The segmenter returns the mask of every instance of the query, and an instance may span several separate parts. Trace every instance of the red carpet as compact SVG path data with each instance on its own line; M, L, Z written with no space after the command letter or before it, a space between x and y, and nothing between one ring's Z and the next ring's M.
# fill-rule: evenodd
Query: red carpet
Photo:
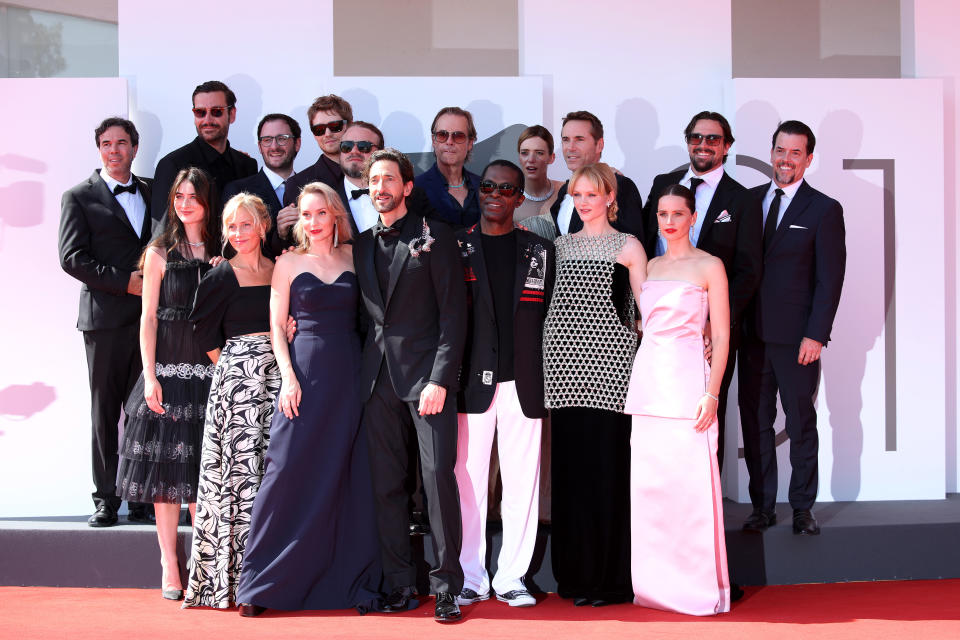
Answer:
M255 619L240 618L235 610L219 611L204 609L181 610L178 603L161 600L159 590L0 587L0 639L9 640L44 638L67 640L118 638L148 639L217 638L264 640L276 638L358 638L383 639L537 639L560 640L566 638L707 638L711 639L800 638L817 640L874 638L919 640L960 638L960 580L852 583L747 588L747 595L727 614L705 620L622 605L598 609L577 608L551 594L532 609L514 609L493 601L464 608L465 621L454 625L439 625L432 620L432 598L415 611L405 614L359 616L351 612L268 613Z

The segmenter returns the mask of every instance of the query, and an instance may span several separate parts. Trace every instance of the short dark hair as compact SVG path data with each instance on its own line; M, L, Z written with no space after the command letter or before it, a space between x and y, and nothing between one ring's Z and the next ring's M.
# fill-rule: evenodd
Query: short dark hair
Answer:
M478 138L472 114L468 111L455 106L441 108L434 118L430 128L431 135L434 133L437 122L442 115L452 115L464 117L467 121L467 134L469 140L474 141Z
M705 110L695 115L684 130L684 134L685 138L691 134L698 121L703 120L712 120L717 122L721 127L724 137L724 141L733 144L735 140L729 123L723 115L719 113Z
M510 161L502 159L497 159L489 162L480 175L485 178L487 172L491 167L498 166L507 168L513 170L517 176L517 186L522 193L524 189L525 179L524 174L520 167L514 163Z
M227 85L220 81L213 80L204 82L196 87L193 92L191 99L193 104L196 95L201 93L224 92L226 103L227 108L235 108L237 99L235 94Z
M266 123L278 120L281 120L288 124L292 134L295 139L301 139L301 128L298 122L293 118L285 114L279 113L272 113L264 116L258 124L257 131L257 138L259 139L261 134L262 128Z
M359 120L349 123L348 127L358 127L366 129L376 135L378 139L377 146L382 149L384 146L384 137L380 129L371 123Z
M400 170L402 180L404 184L414 181L414 172L412 164L406 155L396 149L387 147L374 152L368 159L363 169L362 180L367 183L369 176L369 172L374 163L381 161L391 161L396 163Z
M776 141L778 134L783 133L790 135L804 135L806 138L806 152L808 156L813 153L815 147L816 141L815 135L809 126L798 120L788 120L780 123L772 136L772 148L776 146Z
M582 110L567 113L562 122L563 127L570 121L588 121L591 125L591 132L595 141L602 139L604 135L603 125L597 116L587 111Z
M654 206L655 210L658 207L659 199L666 196L677 196L682 198L690 211L692 213L696 212L696 203L694 193L688 188L679 184L672 184L663 189L658 197L658 201Z
M314 116L321 111L335 111L344 119L349 123L353 121L353 114L351 104L341 97L333 94L317 97L308 109L308 125L312 126Z
M118 117L108 117L101 122L99 126L95 129L95 139L96 145L99 149L101 135L108 129L115 126L123 128L130 138L131 145L135 147L139 145L139 134L133 122L129 120Z
M517 150L519 153L521 144L528 139L536 137L543 139L547 143L550 153L553 155L555 148L554 138L548 129L540 125L534 125L525 129L519 136L517 146Z

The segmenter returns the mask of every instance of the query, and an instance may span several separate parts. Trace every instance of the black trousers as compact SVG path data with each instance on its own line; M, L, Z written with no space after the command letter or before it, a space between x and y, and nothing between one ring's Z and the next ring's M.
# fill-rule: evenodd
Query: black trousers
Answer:
M363 421L369 444L369 452L384 575L384 587L386 591L404 587L413 587L416 583L416 568L413 562L409 531L408 490L404 487L410 471L409 443L411 438L417 439L432 536L433 549L438 565L430 571L430 583L432 591L459 594L463 585L463 575L459 561L462 537L459 495L454 470L457 448L456 394L448 392L442 413L429 416L419 416L416 403L401 400L392 386L384 363L381 368L371 396L364 406Z
M142 365L139 350L139 328L137 324L115 329L83 331L91 396L92 446L92 465L95 490L92 496L96 507L106 504L116 512L122 501L116 494L116 482L118 463L118 440L119 422L122 408L141 373Z
M727 363L722 377L717 410L718 426L718 448L717 452L718 468L722 474L724 458L725 427L729 388L732 381L737 360L737 354L740 342L738 326L731 330Z
M799 345L765 343L754 337L746 337L740 350L739 398L745 457L749 478L749 491L753 507L773 512L776 501L778 475L774 423L777 414L776 401L778 391L785 414L785 429L790 442L790 460L792 469L788 497L793 509L811 509L815 501L818 488L818 447L817 416L814 403L820 376L820 360L804 366L797 363Z

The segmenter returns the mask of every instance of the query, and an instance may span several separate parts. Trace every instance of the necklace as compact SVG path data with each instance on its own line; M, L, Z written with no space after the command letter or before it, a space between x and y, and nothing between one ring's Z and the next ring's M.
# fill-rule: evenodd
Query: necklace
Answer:
M205 246L205 242L201 241L196 243L185 241L185 244L191 247L201 247Z
M545 195L541 196L535 196L531 194L524 190L524 198L533 202L542 202L548 199L553 195L554 191L553 185L551 181L550 185L550 189Z
M465 179L462 178L460 183L456 184L448 184L447 187L448 189L452 189L464 187L465 183Z

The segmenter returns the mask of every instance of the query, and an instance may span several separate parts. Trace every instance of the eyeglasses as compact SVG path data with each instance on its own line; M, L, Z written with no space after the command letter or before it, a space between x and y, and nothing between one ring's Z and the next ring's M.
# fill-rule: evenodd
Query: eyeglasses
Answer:
M433 132L432 136L435 142L444 143L450 138L454 143L459 144L466 142L467 138L467 133L460 131L449 132L445 130L440 130Z
M687 143L691 145L697 145L704 141L705 141L708 146L718 146L723 140L723 135L713 134L705 135L697 133L691 133L686 136Z
M341 140L340 145L340 151L343 153L349 153L355 145L360 153L370 153L376 145L374 143L367 141L359 141Z
M272 143L276 142L277 146L284 147L290 144L290 143L295 137L289 134L283 134L275 136L263 136L259 137L259 143L263 146L269 147Z
M331 133L339 133L344 130L347 123L346 119L339 120L323 123L313 124L310 128L314 136L323 136L328 128Z
M208 109L213 118L217 118L222 117L226 111L233 107L225 106L221 107L212 107ZM191 109L196 117L201 119L206 117L208 110L207 108L195 108Z
M498 190L501 196L510 197L517 193L518 187L510 183L502 183L498 184L492 181L486 180L480 181L479 188L480 192L486 194L490 194L494 192L494 190Z

